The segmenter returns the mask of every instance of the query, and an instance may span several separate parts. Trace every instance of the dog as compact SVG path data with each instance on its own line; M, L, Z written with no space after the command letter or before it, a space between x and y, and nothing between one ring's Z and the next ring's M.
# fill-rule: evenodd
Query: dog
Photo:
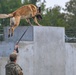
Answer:
M13 36L14 32L15 29L17 29L15 28L19 26L20 20L21 19L25 19L27 23L28 22L32 27L31 21L30 23L30 18L33 18L34 21L39 27L40 25L37 20L38 19L42 19L41 12L41 7L38 7L32 4L27 4L29 5L25 5L19 8L15 11L9 14L0 14L0 18L10 18L10 26L8 34L8 38L9 37Z

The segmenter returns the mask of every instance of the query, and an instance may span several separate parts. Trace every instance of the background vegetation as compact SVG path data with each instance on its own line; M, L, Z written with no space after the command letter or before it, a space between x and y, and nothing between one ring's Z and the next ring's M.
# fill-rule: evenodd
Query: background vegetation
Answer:
M69 2L65 3L65 7L67 8L63 8L59 6L58 5L53 7L52 9L52 7L46 8L46 4L45 6L46 0L44 0L42 3L41 0L22 0L24 1L20 0L0 0L0 13L6 13L6 14L10 13L14 11L18 8L23 5L30 4L31 3L36 5L41 6L42 9L42 13L43 19L39 21L41 25L46 26L52 26L61 27L65 27L65 32L67 36L72 37L76 37L76 0L70 0ZM3 33L3 27L5 26L9 26L9 18L7 19L0 19L0 34ZM24 25L28 25L28 24L25 20L21 20L20 24L21 26ZM35 25L34 22L33 24Z

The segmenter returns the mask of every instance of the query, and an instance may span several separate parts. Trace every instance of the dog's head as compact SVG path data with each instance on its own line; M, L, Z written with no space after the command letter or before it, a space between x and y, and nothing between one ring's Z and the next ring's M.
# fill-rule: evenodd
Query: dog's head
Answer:
M37 18L37 19L41 20L42 18L41 11L41 7L38 7L36 16Z

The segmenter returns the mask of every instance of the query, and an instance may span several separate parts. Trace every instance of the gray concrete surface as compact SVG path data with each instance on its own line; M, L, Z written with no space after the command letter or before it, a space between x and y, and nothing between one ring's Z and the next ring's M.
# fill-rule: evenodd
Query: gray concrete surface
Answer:
M66 75L76 75L76 43L65 43L66 51L66 66L65 64L66 68L65 66L66 71Z
M76 44L65 43L65 33L64 28L60 27L55 27L39 26L41 27L37 26L34 26L33 29L32 33L33 35L33 41L21 41L19 44L19 51L17 63L23 68L23 71L24 75L76 75ZM0 55L1 53L0 58L0 75L5 75L5 64L7 63L8 59L8 58L7 54L12 52L14 44L14 42L12 43L9 43L11 40L6 39L7 42L1 43L0 44ZM7 47L8 51L9 49L8 53L4 51ZM10 44L10 48L8 45ZM11 51L10 49L11 47Z
M52 27L34 27L34 68L33 66L34 70L34 74L32 75L65 75L65 50L64 35L65 37L64 32L64 28Z
M9 57L0 57L0 75L6 75L5 72L5 66L7 62L8 58Z
M24 41L26 42L22 41L19 43L19 51L17 63L22 67L24 75L33 75L34 70L33 69L33 64L34 66L33 60L34 54L33 50L34 52L34 46L33 42Z
M14 43L12 42L1 42L0 45L0 57L8 57L9 56L12 51L13 53L14 47Z
M25 75L25 74L28 75L28 74L31 75L65 75L65 51L64 36L63 38L64 34L64 28L60 28L44 27L34 27L33 31L34 33L34 41L32 42L20 42L19 46L20 45L19 49L20 51L20 52L18 56L19 56L18 59L18 61L17 61L20 66L22 66L24 74ZM56 33L58 34L55 34Z
M5 39L5 41L9 41L12 42L13 41L13 42L17 42L23 34L25 32L25 30L27 30L26 32L26 34L24 34L24 36L22 37L21 41L33 41L33 27L32 26L20 26L15 29L15 31L14 31L14 36L11 37L10 38L8 38L8 29L9 29L9 27L4 27L4 39ZM29 29L27 30L27 28ZM29 28L28 27L29 27Z

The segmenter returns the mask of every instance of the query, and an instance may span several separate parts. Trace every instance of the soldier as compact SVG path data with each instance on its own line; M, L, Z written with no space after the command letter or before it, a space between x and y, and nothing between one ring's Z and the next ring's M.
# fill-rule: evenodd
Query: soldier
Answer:
M14 53L10 54L9 59L10 59L10 63L6 64L5 68L6 70L6 75L23 75L22 68L17 64L16 63L17 57L17 53L16 52L12 52Z

